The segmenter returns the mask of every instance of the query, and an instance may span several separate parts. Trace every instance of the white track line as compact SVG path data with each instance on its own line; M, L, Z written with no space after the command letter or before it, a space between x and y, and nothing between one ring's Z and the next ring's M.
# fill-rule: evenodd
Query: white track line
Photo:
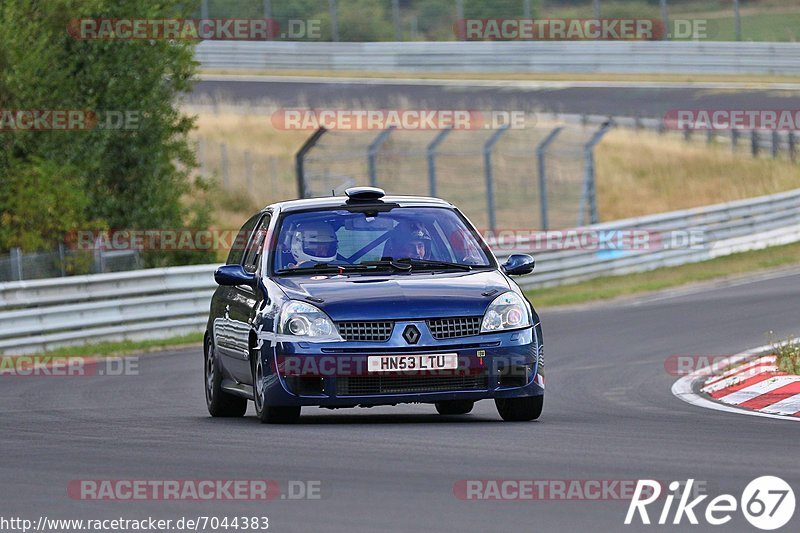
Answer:
M800 412L800 393L763 408L762 411L776 414L791 415Z
M711 394L720 390L730 387L755 376L759 373L751 373L748 371L730 377L721 381L714 382L713 384L705 385L701 390L707 394ZM778 367L774 365L769 365L761 367L761 372L778 372Z
M794 421L800 423L800 417L788 416L744 409L715 402L697 394L693 390L693 384L698 380L708 376L708 369L706 368L694 372L677 380L671 388L672 394L678 398L688 403L696 406L714 410L745 415ZM724 361L727 364L735 364L750 357L755 353L766 352L774 347L770 345L767 345L749 350L733 356Z
M784 386L798 381L798 376L779 376L762 381L717 399L728 404L739 405L760 396L771 392Z

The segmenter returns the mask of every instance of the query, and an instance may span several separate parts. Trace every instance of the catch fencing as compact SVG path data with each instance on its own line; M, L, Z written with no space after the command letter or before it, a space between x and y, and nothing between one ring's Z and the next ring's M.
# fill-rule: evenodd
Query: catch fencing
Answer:
M504 127L494 129L414 131L386 129L381 131L341 131L320 129L311 136L297 155L298 194L304 198L340 194L352 185L369 185L383 188L389 194L429 195L447 198L467 213L478 227L495 230L499 227L567 228L598 222L595 188L594 148L613 123L609 121L594 127L555 126L517 129Z
M62 345L113 340L169 337L186 333L202 331L208 318L209 302L215 287L212 274L217 265L190 266L0 284L0 353L11 354L42 352ZM701 246L660 247L637 250L615 250L586 248L543 250L522 239L510 243L490 240L501 263L511 252L532 251L537 263L534 273L517 279L520 286L529 289L567 284L602 276L619 275L702 261L730 254L800 241L800 189L763 197L582 227L581 232L610 233L637 230L646 231L655 242L669 242L669 236L691 232L702 235Z

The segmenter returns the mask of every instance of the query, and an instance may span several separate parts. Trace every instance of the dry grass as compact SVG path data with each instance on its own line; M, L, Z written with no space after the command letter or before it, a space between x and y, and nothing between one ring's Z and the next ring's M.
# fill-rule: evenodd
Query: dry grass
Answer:
M740 153L732 153L729 146L707 146L701 141L687 143L676 136L659 136L655 134L620 129L609 133L597 149L598 195L598 210L603 220L612 220L741 199L788 190L800 187L798 167L785 159L753 159L743 146Z

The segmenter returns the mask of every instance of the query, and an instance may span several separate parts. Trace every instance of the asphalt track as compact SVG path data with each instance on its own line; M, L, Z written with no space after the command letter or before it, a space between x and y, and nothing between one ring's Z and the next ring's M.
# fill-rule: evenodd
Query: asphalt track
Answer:
M303 78L206 76L197 83L186 99L190 103L267 104L282 107L333 107L402 108L510 110L650 117L661 117L668 111L678 109L797 109L800 92L797 87L785 86L749 88L745 85L714 83L685 84L671 83L536 82L396 80L343 80Z
M46 377L0 377L0 516L98 519L119 517L176 519L182 516L268 515L272 531L632 531L656 527L623 527L626 501L464 501L454 497L453 484L461 479L615 479L704 480L711 494L731 493L738 497L747 482L761 475L778 475L800 490L800 462L796 461L799 424L701 409L671 396L670 387L676 378L665 371L664 360L671 354L727 354L764 343L768 329L779 335L797 334L800 271L726 286L715 285L687 293L570 309L542 310L548 373L544 416L534 423L502 423L491 402L479 402L471 416L443 418L427 405L332 411L307 408L299 426L263 426L249 413L245 419L210 419L204 405L201 355L197 349L141 357L139 376L62 378ZM75 479L261 479L321 481L322 500L252 502L103 502L70 500L65 489ZM739 512L723 530L754 531ZM789 526L797 531L798 511Z

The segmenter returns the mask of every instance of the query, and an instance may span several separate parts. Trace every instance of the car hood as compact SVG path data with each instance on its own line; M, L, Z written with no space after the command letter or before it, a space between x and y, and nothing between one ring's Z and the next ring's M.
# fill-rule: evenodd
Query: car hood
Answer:
M410 319L482 315L491 301L500 294L510 289L507 279L496 269L472 272L452 272L440 273L423 272L406 274L368 275L355 274L340 276L289 276L275 279L289 298L309 301L324 311L335 321L347 320Z

